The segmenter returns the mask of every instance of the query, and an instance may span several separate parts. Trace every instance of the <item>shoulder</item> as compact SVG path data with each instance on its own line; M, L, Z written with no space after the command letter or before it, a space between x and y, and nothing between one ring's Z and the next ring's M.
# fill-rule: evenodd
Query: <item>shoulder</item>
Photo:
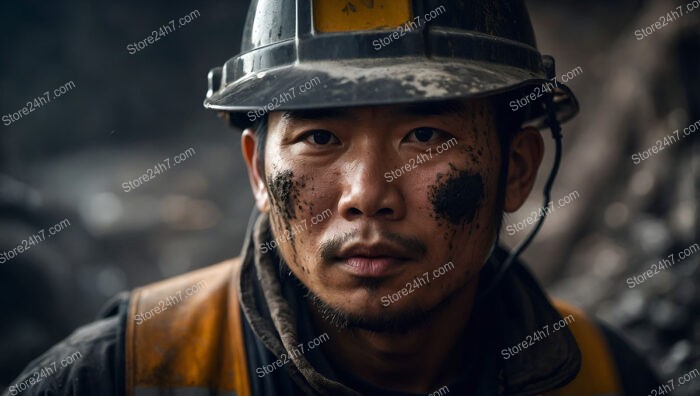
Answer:
M224 389L236 389L234 382L242 380L240 373L244 368L244 355L240 313L236 278L240 269L240 259L236 258L221 263L136 289L132 293L125 331L125 382L127 391L144 387L167 389L185 386L205 389L212 383L217 383ZM236 361L230 352L222 355L221 351L234 351Z
M224 298L229 290L234 270L239 267L240 261L237 257L223 262L138 288L132 292L129 307L129 322L127 328L131 327L131 320L138 326L150 321L156 317L161 321L165 316L174 316L185 310L192 310L193 305L206 304L219 297Z
M121 394L123 375L121 369L123 362L119 362L124 329L125 307L128 300L128 293L123 293L112 301L106 317L84 326L78 329L28 365L24 370L10 385L2 396L31 395L102 395L107 396Z
M619 389L626 395L648 394L652 389L656 389L659 384L657 377L651 368L635 349L628 344L622 337L608 326L598 320L589 316L579 309L565 302L558 300L554 300L554 305L563 318L561 324L567 326L571 331L576 339L582 354L582 367L576 380L582 382L592 380L607 389Z
M77 329L65 339L31 362L7 388L2 390L2 396L35 395L94 395L107 396L124 394L125 374L127 356L126 352L127 332L129 328L134 329L134 325L148 321L149 325L166 324L165 317L181 315L185 307L191 307L188 311L198 316L193 306L203 306L209 303L215 306L222 306L228 294L231 274L239 265L239 259L232 259L227 261L135 289L117 296L105 306L100 315L100 319ZM171 295L170 303L177 303L175 298L181 296L182 301L187 300L178 310L175 304L167 314L160 315L159 320L147 321L155 312L155 306L161 307L158 302ZM222 298L222 304L211 303L217 298ZM144 324L141 328L153 328ZM159 336L157 329L152 335Z

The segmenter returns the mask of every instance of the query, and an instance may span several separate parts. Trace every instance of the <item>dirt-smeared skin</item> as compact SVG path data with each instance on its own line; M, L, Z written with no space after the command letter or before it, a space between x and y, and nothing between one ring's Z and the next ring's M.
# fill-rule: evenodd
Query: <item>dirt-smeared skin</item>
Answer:
M481 174L472 174L464 170L460 170L447 176L442 174L438 175L436 184L430 187L429 198L432 204L436 219L444 219L455 225L463 225L471 222L474 218L481 204L484 193L484 183ZM454 166L450 166L455 170Z
M293 189L294 184L292 179L293 177L293 173L290 169L279 173L270 178L268 184L268 189L272 197L272 202L279 214L288 220L295 218L294 202L293 201L294 195L297 195Z
M273 175L268 180L268 189L276 215L271 213L270 218L273 229L279 235L284 235L285 230L291 230L291 220L296 219L295 203L299 196L298 184L293 181L293 172L290 170L285 170ZM290 242L294 255L294 262L297 255L295 242L293 238Z

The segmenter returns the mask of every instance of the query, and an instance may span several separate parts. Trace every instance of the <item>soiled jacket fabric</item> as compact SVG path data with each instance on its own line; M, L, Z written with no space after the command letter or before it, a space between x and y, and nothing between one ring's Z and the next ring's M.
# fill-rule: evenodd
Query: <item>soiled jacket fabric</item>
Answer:
M264 254L256 247L260 242L271 239L267 217L261 214L253 232L247 236L241 258L242 264L239 282L246 353L253 395L373 395L408 396L409 394L378 389L347 373L338 373L319 347L300 353L289 353L299 345L319 337L312 324L304 289L272 252ZM525 268L518 262L508 272L491 298L473 311L468 332L465 336L473 354L467 359L467 369L453 384L445 384L454 395L535 395L560 387L573 379L579 370L581 356L576 341L566 328L550 334L546 339L535 343L524 352L515 354L505 359L502 350L519 344L535 331L559 321L561 317ZM101 319L80 329L30 364L2 395L124 395L124 332L127 320L132 320L133 314L128 312L129 294L125 293L118 296L101 315ZM646 394L659 385L653 373L633 351L613 333L602 327L617 363L624 393L628 395ZM37 377L41 382L26 382L43 368L77 352L83 357L48 377ZM288 363L266 374L261 368L274 363L283 353L290 357ZM495 253L496 261L503 260L507 253L499 248ZM491 276L489 268L482 273L482 283Z

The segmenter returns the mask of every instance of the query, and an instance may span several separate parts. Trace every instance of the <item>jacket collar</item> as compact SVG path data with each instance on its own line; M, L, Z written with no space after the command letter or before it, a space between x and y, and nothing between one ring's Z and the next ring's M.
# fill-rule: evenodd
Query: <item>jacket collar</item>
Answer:
M521 262L515 262L506 273L490 298L474 311L495 310L498 327L498 338L495 344L500 344L498 358L503 360L502 370L499 375L504 393L510 395L534 395L561 387L574 379L578 373L581 363L581 355L574 336L567 327L557 331L553 329L554 323L559 322L562 318L558 311L554 308L541 287ZM500 247L495 253L495 261L500 265L507 257L509 253ZM521 345L520 352L508 356L503 350ZM488 279L495 268L491 267L482 271L484 280ZM528 348L522 345L524 341Z
M499 393L513 395L534 395L558 388L573 380L579 370L581 361L580 352L573 336L567 328L554 332L551 326L562 318L549 301L541 288L519 261L508 270L490 299L474 309L473 315L485 315L495 322L491 327L497 330L492 342L499 350L491 350L488 355L478 358L492 362L484 366L501 368L486 374L483 380L498 381ZM260 214L252 230L248 231L242 252L242 269L238 283L239 297L243 312L253 331L261 342L276 356L294 349L299 343L296 320L298 316L283 291L279 273L281 266L274 253L264 253L256 247L271 237L267 214ZM306 394L360 395L350 388L319 373L302 354L288 354L290 358L290 376ZM520 345L525 341L529 347L505 359L503 349ZM549 335L531 344L528 337L543 329L547 324L550 330ZM499 248L494 253L498 264L506 258L507 252ZM482 282L487 281L492 272L490 268L482 271Z

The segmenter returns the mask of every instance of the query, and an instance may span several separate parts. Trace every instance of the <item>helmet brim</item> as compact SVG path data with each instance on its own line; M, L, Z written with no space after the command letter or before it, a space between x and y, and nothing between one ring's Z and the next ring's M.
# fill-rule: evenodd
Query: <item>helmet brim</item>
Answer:
M569 121L578 111L578 104L573 94L567 87L558 82L555 89L548 91L535 87L550 83L545 77L520 68L491 63L450 59L402 57L403 58L366 59L306 62L267 70L234 82L206 98L203 105L207 108L237 113L235 125L243 128L263 114L273 111L298 110L397 104L487 97L511 91L526 93L528 103L532 92L537 97L528 104L530 119L534 125L541 125L544 114L544 96L553 94L556 115L560 122Z

